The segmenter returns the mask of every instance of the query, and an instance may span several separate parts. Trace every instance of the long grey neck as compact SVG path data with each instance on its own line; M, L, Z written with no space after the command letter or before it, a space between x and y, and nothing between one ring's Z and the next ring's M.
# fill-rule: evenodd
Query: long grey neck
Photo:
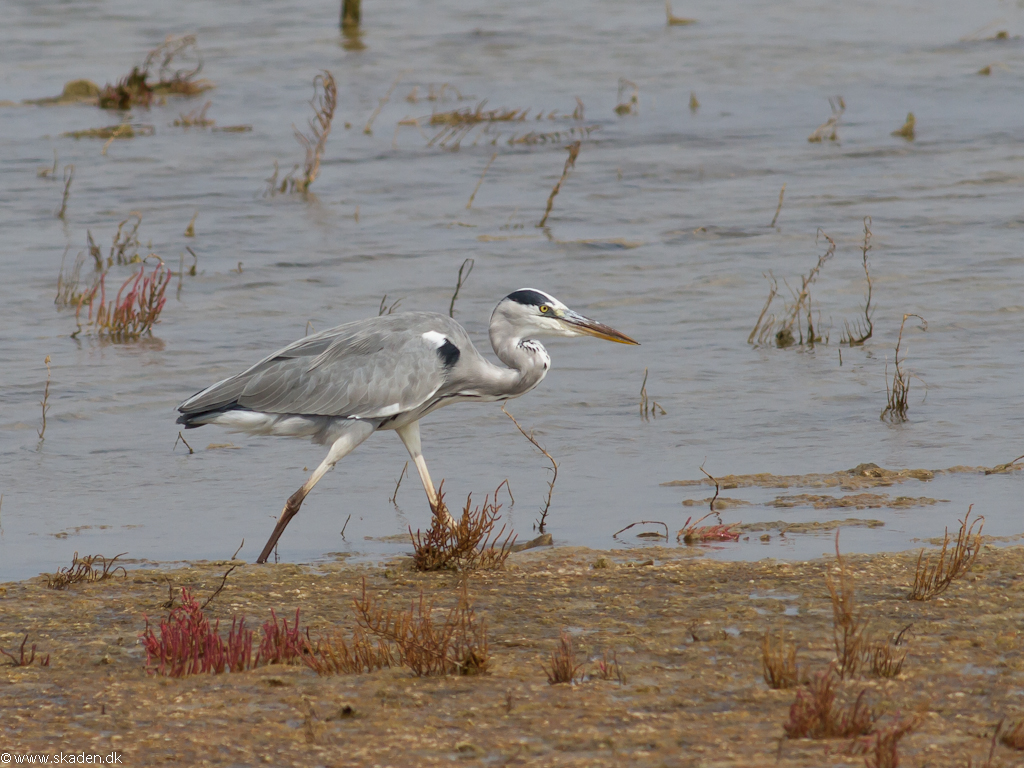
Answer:
M508 368L490 365L479 386L481 394L487 397L497 399L515 398L533 389L543 380L550 366L550 358L544 347L538 342L532 339L524 340L504 318L492 318L489 331L490 341L496 355Z

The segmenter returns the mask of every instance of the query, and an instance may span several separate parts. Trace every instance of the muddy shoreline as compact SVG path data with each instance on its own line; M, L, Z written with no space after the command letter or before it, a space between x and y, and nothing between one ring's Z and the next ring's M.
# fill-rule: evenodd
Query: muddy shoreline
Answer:
M231 562L199 563L169 571L129 570L127 577L51 590L43 577L0 585L0 647L12 652L26 632L41 654L50 654L50 666L0 667L0 731L5 752L121 752L122 764L398 766L448 765L651 766L864 765L864 755L843 754L849 740L793 740L782 737L794 690L771 690L761 675L761 640L767 630L795 640L802 670L822 671L833 658L832 611L823 575L837 566L834 557L808 562L716 562L700 557L698 549L664 548L605 551L566 547L516 553L503 571L476 573L469 579L469 598L489 629L490 672L474 677L417 678L401 667L367 674L320 677L304 666L269 665L249 672L171 679L148 674L138 637L146 621L165 615L169 591L191 586L202 598L214 592ZM854 586L874 633L882 637L907 627L907 661L896 679L854 679L840 683L839 698L845 702L864 690L883 727L901 716L916 715L920 724L899 743L903 765L947 766L984 763L997 722L1024 717L1024 547L986 548L969 574L940 597L924 603L906 600L918 555L911 553L845 557ZM239 564L206 611L223 625L243 613L251 626L298 609L311 633L354 626L353 598L363 583L384 603L402 608L423 591L443 608L456 600L457 575L414 573L403 560L381 566L335 563L315 566ZM563 629L573 636L589 678L575 685L549 685L543 668ZM596 659L614 652L625 680L598 680ZM1022 754L999 744L993 765L1018 765Z

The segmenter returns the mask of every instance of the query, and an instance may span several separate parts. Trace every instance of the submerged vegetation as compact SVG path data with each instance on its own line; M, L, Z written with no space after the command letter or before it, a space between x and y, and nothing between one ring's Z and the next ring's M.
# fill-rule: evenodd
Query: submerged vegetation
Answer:
M313 96L309 102L314 114L308 121L308 133L304 133L293 127L295 137L305 152L305 161L303 165L296 164L291 171L278 181L279 169L275 160L273 175L268 179L264 197L287 192L306 194L319 174L321 160L332 125L335 110L337 106L337 87L331 71L325 70L313 78ZM294 177L301 167L302 171L300 177Z
M130 73L114 84L108 84L99 91L98 102L100 108L126 110L135 107L149 107L153 99L172 95L183 96L196 95L214 87L210 81L196 78L204 66L196 46L195 35L174 36L169 34L163 43L149 52L142 65L134 67ZM184 60L190 58L197 60L191 69L171 69L176 60ZM157 70L155 82L151 81L154 66Z

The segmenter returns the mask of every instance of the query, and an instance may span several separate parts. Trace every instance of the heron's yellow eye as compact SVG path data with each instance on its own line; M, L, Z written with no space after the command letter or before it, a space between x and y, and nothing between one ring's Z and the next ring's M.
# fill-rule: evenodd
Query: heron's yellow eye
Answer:
M546 313L549 311L549 307L547 305L544 305L540 306L540 312L542 313Z

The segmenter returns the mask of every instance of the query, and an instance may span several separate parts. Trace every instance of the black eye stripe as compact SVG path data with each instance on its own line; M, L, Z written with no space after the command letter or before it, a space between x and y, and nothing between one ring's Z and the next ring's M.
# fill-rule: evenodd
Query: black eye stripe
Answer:
M532 306L540 306L549 304L550 298L534 290L528 289L520 289L508 295L507 299L523 305Z

